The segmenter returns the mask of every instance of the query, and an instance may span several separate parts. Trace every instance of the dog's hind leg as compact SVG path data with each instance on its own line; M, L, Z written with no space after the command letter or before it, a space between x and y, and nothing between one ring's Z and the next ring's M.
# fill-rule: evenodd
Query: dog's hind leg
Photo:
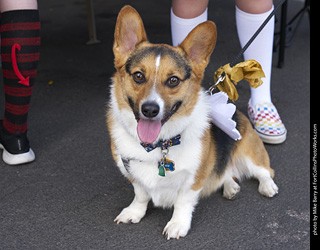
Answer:
M239 142L239 144L236 149L233 156L233 161L232 165L237 167L233 169L234 174L233 176L240 180L244 177L250 178L253 177L259 180L259 192L263 195L268 197L272 197L278 193L278 189L277 185L273 181L274 174L274 170L270 166L270 160L267 152L261 140L253 129L249 121L243 114L239 113L240 132L243 138Z
M223 185L223 197L227 198L228 199L233 199L238 192L240 191L240 187L237 182L235 182L234 178L233 180L233 176L229 173L227 172L224 178L225 179Z
M273 174L273 169L262 166L256 166L250 158L246 158L245 160L247 169L249 171L244 175L258 179L259 183L259 186L258 191L263 195L268 197L272 197L278 193L278 188L273 179L272 180Z
M149 195L146 192L140 185L134 182L133 183L135 195L134 199L130 205L126 208L125 207L119 215L118 215L114 221L118 223L116 224L123 223L138 223L144 216L146 212L148 203L150 199Z
M256 177L259 181L259 187L258 189L261 194L268 197L272 197L278 193L278 188L277 186L271 177L271 176L268 170L267 169L256 166L254 177Z

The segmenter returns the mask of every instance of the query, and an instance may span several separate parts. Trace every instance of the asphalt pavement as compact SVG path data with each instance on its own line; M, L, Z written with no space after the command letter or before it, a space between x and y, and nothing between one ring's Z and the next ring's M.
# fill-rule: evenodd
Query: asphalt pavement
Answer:
M117 14L124 4L130 4L138 10L144 21L149 40L154 43L171 43L170 26L170 0L160 1L139 0L135 1L120 0L116 1L94 0L97 37L101 42L94 45L85 45L89 38L85 0L39 0L39 6L42 29L41 53L36 83L29 113L29 128L28 135L37 160L30 164L14 167L5 165L0 159L0 249L112 249L273 249L310 249L310 235L310 44L310 26L308 16L304 16L292 42L285 52L284 68L277 68L278 51L274 53L272 75L272 98L288 131L287 139L282 145L266 145L280 193L272 199L261 196L258 192L258 181L248 180L241 183L241 191L234 200L226 200L220 191L200 201L194 213L191 230L185 238L166 240L161 234L164 227L171 217L172 209L163 210L150 204L146 215L139 224L125 225L112 222L122 209L130 204L134 196L131 184L121 175L112 159L109 139L105 122L105 112L109 94L110 78L114 72L112 48L114 27ZM209 3L209 19L216 23L218 31L217 44L206 72L203 87L209 87L216 69L232 60L241 51L236 31L233 1L214 0ZM237 88L240 96L236 104L239 110L247 113L247 103L250 96L248 83L240 82ZM288 9L288 21L304 6L300 0L291 0ZM2 87L0 92L0 118L3 114L4 96ZM275 27L279 31L279 21Z

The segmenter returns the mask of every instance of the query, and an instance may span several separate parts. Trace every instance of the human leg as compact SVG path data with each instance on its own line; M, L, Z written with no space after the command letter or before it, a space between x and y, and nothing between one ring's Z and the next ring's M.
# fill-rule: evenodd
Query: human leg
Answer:
M251 98L248 105L249 107L249 115L250 119L261 138L265 142L277 144L283 142L286 138L286 130L275 107L272 103L271 98L271 80L272 58L273 47L274 25L274 17L273 17L245 52L244 57L245 60L254 59L260 63L264 72L266 77L262 79L264 84L257 88L250 88L251 94ZM242 47L243 47L273 10L273 4L272 0L236 0L236 22L239 40Z
M196 0L198 1L190 0L172 0L171 21L172 45L176 46L181 43L191 30L201 23L207 21L207 10L208 0Z
M251 88L251 103L254 107L257 103L266 102L271 102L270 86L272 59L273 40L274 28L274 18L272 18L259 35L248 48L244 54L244 60L254 59L261 64L266 76L263 80L263 84L258 88ZM266 0L262 1L256 0L236 0L236 20L239 39L242 47L245 45L273 9L272 0Z
M26 134L28 129L27 122L28 112L36 74L40 51L40 27L39 16L37 8L37 2L34 0L26 1L28 0L12 0L8 1L0 0L1 18L1 47L2 67L5 92L5 111L0 131L0 148L4 149L3 156L3 160L10 165L14 165L29 162L34 160L34 154L30 147Z

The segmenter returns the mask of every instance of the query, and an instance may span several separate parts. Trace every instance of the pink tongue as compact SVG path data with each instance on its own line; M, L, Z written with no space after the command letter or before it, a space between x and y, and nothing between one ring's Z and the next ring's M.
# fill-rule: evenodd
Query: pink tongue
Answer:
M138 123L137 130L138 135L140 140L145 143L153 143L157 138L160 132L161 128L161 120L150 120L140 119Z

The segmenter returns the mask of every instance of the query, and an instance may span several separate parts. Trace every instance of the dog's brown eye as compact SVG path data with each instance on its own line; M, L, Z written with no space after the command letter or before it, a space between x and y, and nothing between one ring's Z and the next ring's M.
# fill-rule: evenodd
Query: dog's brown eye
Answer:
M139 72L135 72L132 76L134 81L137 83L141 84L145 82L145 78L143 74L144 73Z
M172 87L176 87L178 84L179 86L180 80L178 77L174 76L170 77L167 81L167 86Z

